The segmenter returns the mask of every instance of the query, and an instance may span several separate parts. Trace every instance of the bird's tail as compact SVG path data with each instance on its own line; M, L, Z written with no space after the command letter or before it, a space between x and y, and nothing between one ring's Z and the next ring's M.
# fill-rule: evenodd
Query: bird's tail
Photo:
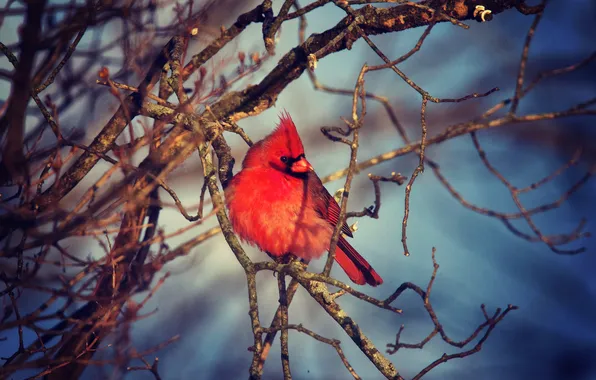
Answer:
M382 284L383 280L366 260L347 242L343 236L340 237L337 244L335 259L353 282L360 285L367 283L372 286L376 286Z

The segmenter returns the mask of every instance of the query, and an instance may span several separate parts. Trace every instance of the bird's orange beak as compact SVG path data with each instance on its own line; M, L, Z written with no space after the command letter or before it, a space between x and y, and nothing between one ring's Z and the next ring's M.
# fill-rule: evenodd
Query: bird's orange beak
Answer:
M291 171L295 173L305 173L314 170L311 164L303 157L301 157L301 158L293 163L291 167Z

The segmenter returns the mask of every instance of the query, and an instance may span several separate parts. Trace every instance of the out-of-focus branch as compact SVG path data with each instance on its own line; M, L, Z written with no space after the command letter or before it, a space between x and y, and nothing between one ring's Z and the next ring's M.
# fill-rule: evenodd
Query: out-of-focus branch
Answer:
M486 129L491 129L514 124L519 124L532 121L552 120L581 115L596 115L596 110L588 109L583 106L581 107L572 107L563 111L543 113L541 114L531 114L523 116L507 117L507 116L488 121L474 121L455 124L449 127L444 131L437 134L427 139L427 147L433 145L438 144L450 139L473 132ZM397 149L386 152L359 163L356 170L364 170L379 164L407 154L416 151L420 145L420 141L416 141ZM347 168L335 172L322 178L323 182L333 181L341 178L345 176L347 172Z
M521 202L519 195L527 190L523 189L518 189L509 182L490 162L487 157L486 153L482 148L475 133L471 133L472 140L481 160L488 170L504 184L510 192L512 198L523 217L535 235L543 242L554 252L560 254L577 254L585 251L585 247L574 249L560 249L555 246L569 243L585 235L580 231L585 223L583 220L578 227L572 234L560 236L556 240L544 235L536 225L531 216ZM582 179L581 184L585 183L596 171L596 163ZM553 176L548 176L545 180L541 181L543 183L547 182ZM572 189L578 188L575 185Z
M436 277L439 266L436 261L435 254L435 249L433 248L432 253L433 271L426 290L424 290L418 286L408 282L401 285L397 289L388 299L391 303L397 298L407 289L411 290L418 294L422 300L425 308L435 328L419 343L412 344L400 342L401 333L404 331L404 325L401 326L396 336L395 343L387 344L387 352L390 354L396 354L401 348L412 349L421 349L438 334L445 343L458 348L464 348L484 331L480 340L470 349L462 352L449 355L445 354L440 358L436 360L420 371L413 379L419 379L438 365L455 358L463 358L479 351L484 343L498 323L511 311L517 309L517 307L509 304L503 312L499 307L495 312L493 316L489 317L483 304L481 308L486 321L479 325L468 338L461 341L454 341L445 333L444 329L437 316L430 301L430 296Z
M326 338L316 333L311 330L304 327L301 324L297 325L293 324L289 324L284 327L280 326L268 328L263 328L263 331L269 334L277 332L281 330L290 330L290 329L298 331L310 336L314 339L323 343L327 344L331 346L335 349L346 368L348 370L355 380L361 379L356 372L345 356L340 346L341 342L339 340Z
M30 79L33 69L41 27L42 18L46 4L46 0L36 0L28 4L23 31L22 49L13 78L13 84L9 98L6 115L0 119L0 137L4 135L4 126L8 124L5 141L2 147L2 163L9 177L15 182L25 182L29 175L28 164L23 154L23 139L25 127L25 114L30 94ZM2 45L3 53L15 64L15 59L11 59L6 47Z

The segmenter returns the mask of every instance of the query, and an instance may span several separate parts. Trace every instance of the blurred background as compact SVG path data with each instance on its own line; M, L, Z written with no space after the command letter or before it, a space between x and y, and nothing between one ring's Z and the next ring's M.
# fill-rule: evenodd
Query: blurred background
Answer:
M432 272L431 249L435 246L440 267L430 300L448 335L455 340L465 339L484 319L479 306L484 303L490 313L511 303L520 307L499 324L477 355L444 363L424 377L430 379L596 379L596 245L591 238L571 243L570 248L586 246L586 252L575 256L556 255L545 244L528 242L513 235L498 220L471 212L455 200L428 169L413 184L407 240L412 256L404 257L400 239L405 187L381 183L382 203L379 219L362 218L352 243L386 281L381 287L357 289L382 299L407 280L425 288ZM156 313L133 324L132 343L140 351L180 334L180 339L158 352L162 379L245 378L250 364L252 339L247 309L247 293L244 273L220 234L163 268L172 274L143 310ZM429 104L426 114L430 137L453 124L471 119L513 94L523 43L533 18L510 9L486 23L468 22L468 31L445 22L435 27L419 52L399 67L413 80L436 97L454 98L499 87L499 93L457 104ZM524 187L549 174L571 158L578 146L584 150L580 163L552 182L522 197L527 207L554 201L579 179L596 161L594 119L574 117L545 122L518 124L478 132L478 137L492 163L516 186ZM288 110L302 135L307 157L321 177L348 166L349 149L322 136L320 126L343 126L340 117L350 117L352 97L315 91L306 73L282 92L275 107L238 123L255 142L274 129L281 111ZM591 0L550 1L530 49L527 76L579 62L594 51L596 4ZM446 178L472 204L504 212L517 211L507 189L487 171L467 135L427 148L427 155L439 163ZM394 305L403 309L401 317L345 296L339 302L380 350L392 343L401 324L405 325L402 342L417 343L434 328L418 296L406 292ZM596 72L594 61L580 71L546 80L521 102L519 114L562 111L596 95ZM346 356L362 379L380 379L379 373L330 317L300 289L290 307L290 323L300 323L326 337L340 339ZM339 379L350 378L333 348L290 330L290 359L295 379ZM60 117L64 128L83 132L81 143L89 143L119 104L91 75L86 79L89 93ZM420 96L391 71L379 71L366 76L366 90L389 99L412 141L420 138ZM545 234L570 232L586 216L588 231L596 231L596 182L592 179L559 208L534 218ZM382 62L363 40L358 40L351 50L333 54L319 61L315 72L321 84L353 90L362 63L374 65ZM360 141L359 162L404 145L381 104L370 100ZM355 177L348 208L355 212L374 203L374 192L366 173L389 176L393 170L409 177L419 161L413 154L373 167ZM420 350L401 350L390 358L403 376L408 379L443 354L457 351L436 338ZM197 204L203 176L196 153L171 175L168 181L188 210ZM230 25L237 15L254 7L255 1L223 1L209 17L188 55L194 54L218 33L219 24ZM260 24L254 24L206 65L208 73L235 59L238 52L264 52ZM284 22L275 57L264 60L262 69L235 85L237 89L261 80L287 51L298 44L298 20ZM390 57L397 57L413 48L423 28L371 38ZM105 51L103 62L80 55L73 58L76 65L107 66L113 73L124 70L135 79L134 67L119 46ZM269 323L278 303L276 279L267 271L258 275L261 323ZM330 4L308 14L306 36L329 29L345 16L341 10ZM150 50L157 51L170 37L158 29L171 22L172 13L164 11L144 26L157 30ZM160 224L167 234L188 224L173 206L163 209ZM0 29L1 41L7 45L16 42L19 17L6 17ZM85 181L62 202L76 202L90 183L110 166L101 161ZM124 32L116 23L82 39L80 48ZM281 378L278 339L265 366L265 379ZM68 247L84 256L103 255L97 244L77 240ZM225 134L233 146L237 172L247 147L237 135ZM213 217L201 226L168 241L170 248L215 225ZM0 356L11 355L18 333L9 330L0 344ZM35 307L46 295L32 293L20 299L24 309ZM109 369L90 367L82 378L107 378ZM9 97L10 83L0 80L0 106ZM253 260L267 260L267 256L245 245ZM343 179L325 185L332 194L343 185ZM129 372L130 379L152 378L148 372ZM36 126L41 116L32 111L27 125ZM336 265L332 274L342 281L350 281ZM0 69L10 70L9 61L2 55ZM530 229L520 220L514 225L529 234ZM321 270L325 260L312 263L311 270ZM274 12L278 13L281 1L274 1Z

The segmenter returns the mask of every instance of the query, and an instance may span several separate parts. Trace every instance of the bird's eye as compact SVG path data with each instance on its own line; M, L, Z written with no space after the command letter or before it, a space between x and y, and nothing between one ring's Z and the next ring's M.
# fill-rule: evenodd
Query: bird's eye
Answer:
M288 158L287 156L281 156L280 159L283 163L287 163L289 159Z

